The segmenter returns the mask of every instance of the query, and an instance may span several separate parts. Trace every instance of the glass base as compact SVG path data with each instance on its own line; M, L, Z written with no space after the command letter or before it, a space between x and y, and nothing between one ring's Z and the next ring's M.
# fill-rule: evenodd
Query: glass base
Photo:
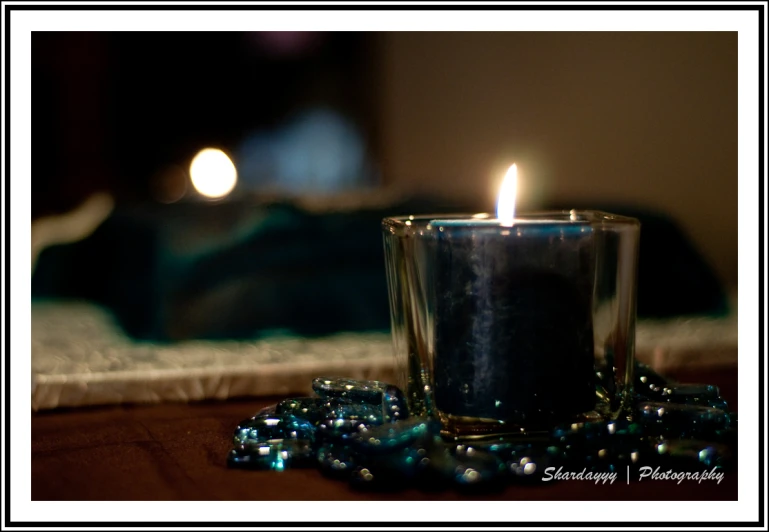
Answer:
M507 439L518 439L528 441L535 441L540 439L547 438L556 424L567 424L605 421L607 417L596 411L592 410L587 412L575 415L546 425L542 424L525 426L520 424L507 422L503 420L462 416L442 413L438 414L442 427L440 434L444 440L453 441L474 441L495 439L503 437Z

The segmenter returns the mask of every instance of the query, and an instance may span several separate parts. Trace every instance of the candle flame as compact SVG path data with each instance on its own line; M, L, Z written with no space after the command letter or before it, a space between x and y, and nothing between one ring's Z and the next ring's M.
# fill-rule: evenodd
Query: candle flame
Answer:
M515 213L516 192L517 184L517 167L514 163L509 169L500 187L498 196L497 209L497 217L500 221L501 225L506 226L512 226Z

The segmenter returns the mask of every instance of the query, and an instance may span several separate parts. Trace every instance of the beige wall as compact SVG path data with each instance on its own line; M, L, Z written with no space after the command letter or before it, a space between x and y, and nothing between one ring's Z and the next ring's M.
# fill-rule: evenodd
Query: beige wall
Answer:
M510 162L519 163L520 209L534 209L546 202L624 202L665 212L676 219L721 276L730 286L737 283L737 33L429 33L390 33L381 35L381 143L384 182L396 186L477 198L493 209L497 186Z

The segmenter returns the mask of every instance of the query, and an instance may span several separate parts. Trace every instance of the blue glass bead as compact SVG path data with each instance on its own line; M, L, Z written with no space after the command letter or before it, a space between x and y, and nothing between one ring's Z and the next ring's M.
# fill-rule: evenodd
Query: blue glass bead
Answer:
M310 441L297 440L286 442L279 440L274 440L256 445L243 451L233 449L228 457L228 465L232 467L241 467L264 470L282 471L290 467L305 467L313 464L312 458L313 454Z
M356 380L344 378L336 378L320 377L312 380L312 389L319 396L325 398L340 398L347 399L354 402L361 402L376 405L381 405L382 401L382 396L389 384L378 381L370 381Z
M281 439L285 437L285 433L281 418L276 417L255 417L241 421L238 425L234 434L234 445L242 445L250 441L255 442L260 442L270 440Z
M550 454L546 442L528 443L522 443L518 441L506 441L502 439L499 441L467 444L466 449L476 449L495 456L504 462L507 473L517 480L526 480L539 479L547 467L554 461L554 457L557 453Z
M233 440L236 450L278 440L307 440L312 441L314 438L315 428L307 421L295 419L286 419L278 417L256 417L241 421L235 431Z
M586 451L581 459L588 471L597 472L609 472L624 471L627 466L635 466L644 454L648 446L646 440L640 438L636 441L632 442L611 442L605 445L600 445Z
M556 427L551 433L553 443L571 445L597 442L598 444L609 439L615 441L627 437L634 438L642 436L642 427L637 423L623 419L603 422L575 423Z
M662 395L670 398L671 399L680 399L684 400L692 398L709 399L718 398L720 395L718 386L702 384L678 384L676 385L663 387L662 391Z
M648 447L641 425L625 419L603 422L579 423L559 428L553 432L551 445L548 449L548 455L564 463L586 468L590 471L615 471L622 467L636 463L640 456L641 449Z
M289 415L282 418L282 423L281 423L284 433L286 439L296 439L314 441L316 433L316 427L312 422L300 417Z
M729 411L729 406L726 400L720 397L715 399L710 399L705 402L708 407L719 409L720 410Z
M317 437L321 439L333 441L338 440L348 440L361 433L366 432L373 426L365 420L346 418L338 418L336 419L328 419L321 422L317 428Z
M276 405L269 405L259 410L251 419L262 417L274 417L276 414Z
M426 456L430 471L440 479L451 482L460 487L464 487L493 484L506 477L508 473L506 465L502 460L493 454L477 450L473 446L455 445L436 447L431 447Z
M353 421L360 421L370 425L378 425L384 422L383 412L381 407L364 404L359 404L335 402L328 402L322 411L326 419L345 419Z
M730 461L732 455L728 446L723 444L700 440L666 439L655 443L654 449L659 456L667 457L675 461L677 466L682 468L688 465L693 469L701 469L702 466L707 467L721 467Z
M635 361L634 366L634 370L635 386L637 391L665 386L669 384L673 384L673 381L669 380L655 372L651 367L638 361Z
M724 410L728 410L728 406L725 400L720 397L718 386L699 384L680 384L678 385L661 387L658 395L654 396L653 401L663 401L681 404L686 404L696 406L705 406Z
M643 426L647 434L676 436L683 438L689 438L707 436L716 436L729 427L730 423L729 415L724 411L714 408L662 402L643 402L636 405L636 411L638 415L638 420Z
M364 432L360 432L351 438L350 442L360 453L376 453L391 452L411 445L423 438L437 436L440 431L440 422L434 419L420 418L412 418L398 423L390 423L371 428Z
M299 397L301 398L287 399L282 401L277 404L275 408L275 415L284 417L292 416L296 419L303 419L313 423L317 423L326 417L323 408L327 401L321 398L315 397Z
M350 379L334 378L316 378L313 382L313 390L322 398L328 401L330 405L342 403L350 403L370 406L376 408L382 418L381 422L389 422L402 420L407 418L409 414L406 399L401 390L395 386L379 381L358 381Z
M730 445L736 444L737 413L727 413L727 405L714 385L680 384L665 379L643 364L636 364L636 388L638 397L632 417L608 421L584 418L581 422L555 427L548 435L534 439L510 435L461 443L444 441L440 436L441 425L437 419L411 417L403 394L397 387L378 381L356 381L348 379L314 379L313 388L319 396L288 399L261 410L255 416L240 423L234 432L234 447L227 459L228 466L280 471L290 467L316 466L325 474L347 478L355 487L404 487L417 484L429 489L453 486L460 488L496 488L503 482L542 481L546 471L559 469L597 473L614 473L647 465L700 472L705 468L721 468L731 460ZM611 415L607 395L604 414Z
M553 458L540 450L532 449L531 451L517 454L507 459L505 462L506 467L510 474L518 480L527 480L532 481L541 479L545 472L554 462Z
M372 486L381 484L382 481L379 476L375 477L368 467L358 466L351 471L350 480L351 484L357 487Z
M427 468L429 462L427 458L427 448L423 446L408 447L382 454L370 455L363 453L356 453L359 458L359 463L352 473L350 481L355 487L391 487L416 478Z
M400 389L392 385L388 385L383 393L382 399L384 410L385 421L392 422L406 420L409 416L409 412L405 396Z
M316 454L317 461L322 472L327 475L348 477L352 472L356 465L353 453L349 446L336 443L327 443L320 447Z

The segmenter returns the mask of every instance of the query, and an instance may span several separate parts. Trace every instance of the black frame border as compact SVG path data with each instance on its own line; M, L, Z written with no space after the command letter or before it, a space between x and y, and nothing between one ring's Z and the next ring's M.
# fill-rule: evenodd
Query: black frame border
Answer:
M5 166L4 195L5 277L4 281L5 303L3 310L5 317L5 373L2 379L4 390L5 437L4 474L2 489L5 506L3 521L5 527L20 527L107 528L111 527L150 528L179 527L183 522L77 522L15 521L11 520L10 481L10 376L11 372L10 319L10 192L11 180L10 117L11 113L10 86L10 51L11 15L13 11L65 10L70 11L195 11L270 10L274 11L307 10L383 10L468 10L475 11L498 10L575 11L655 11L664 10L691 11L755 11L758 17L759 65L759 176L759 343L760 347L758 379L759 403L759 452L758 519L754 522L727 521L717 522L585 522L575 523L553 522L337 522L186 522L196 528L234 528L241 527L278 528L299 527L326 529L379 527L410 528L448 526L455 527L510 528L575 527L579 528L654 527L674 528L704 526L709 527L752 527L763 528L766 515L764 481L765 450L764 431L765 408L764 371L765 366L764 321L764 224L766 220L764 209L765 152L764 117L765 108L764 61L765 33L764 22L766 1L743 4L733 4L716 0L684 0L663 4L611 4L609 0L594 0L593 4L557 5L541 3L513 4L497 3L470 5L461 0L421 0L419 4L389 5L346 4L326 5L298 4L259 5L233 3L220 5L200 4L180 4L185 0L169 0L177 5L125 5L95 4L63 5L42 4L4 5L5 23L5 99L3 103L5 146L6 153ZM304 0L313 3L321 0Z

